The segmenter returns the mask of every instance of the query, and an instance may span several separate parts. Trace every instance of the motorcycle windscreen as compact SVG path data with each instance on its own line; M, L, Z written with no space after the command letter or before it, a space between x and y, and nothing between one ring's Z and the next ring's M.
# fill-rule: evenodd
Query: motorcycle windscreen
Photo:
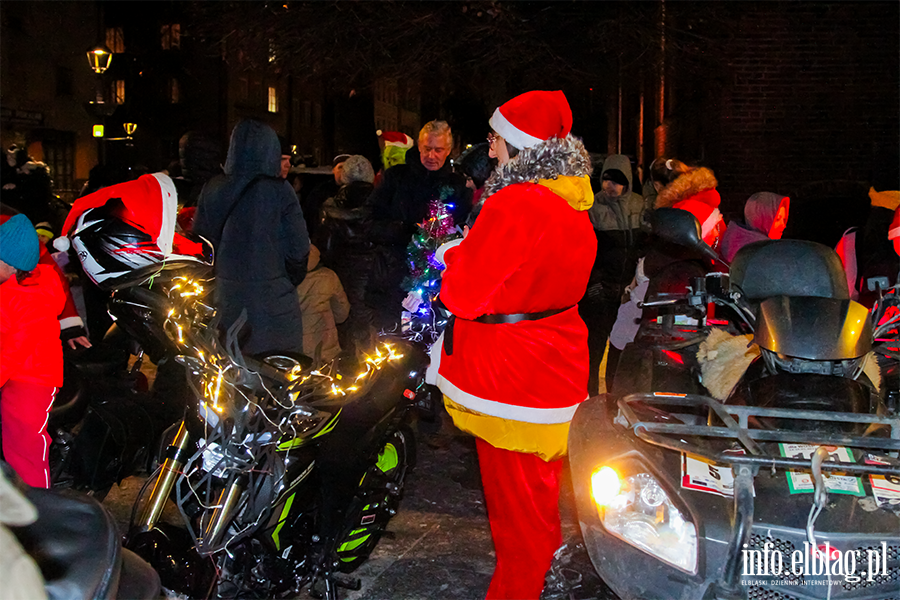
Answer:
M781 355L810 360L848 360L860 357L872 350L873 332L870 315L865 307L851 300L840 300L828 298L776 296L761 302L754 341L762 348Z

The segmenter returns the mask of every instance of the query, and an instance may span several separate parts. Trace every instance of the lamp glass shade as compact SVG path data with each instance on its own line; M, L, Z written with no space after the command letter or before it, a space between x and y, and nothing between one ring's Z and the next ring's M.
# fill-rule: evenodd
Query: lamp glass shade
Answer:
M111 64L112 54L109 49L102 45L99 45L88 50L87 55L90 66L93 71L98 74L101 74L107 70Z

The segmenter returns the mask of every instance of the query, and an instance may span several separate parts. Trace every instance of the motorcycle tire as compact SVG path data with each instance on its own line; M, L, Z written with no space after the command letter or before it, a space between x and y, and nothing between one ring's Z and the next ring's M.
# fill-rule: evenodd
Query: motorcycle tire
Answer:
M373 464L361 480L353 505L346 515L344 528L335 545L339 571L346 573L351 572L363 563L374 549L392 516L396 514L403 491L408 470L415 464L415 439L411 430L403 425L389 434Z

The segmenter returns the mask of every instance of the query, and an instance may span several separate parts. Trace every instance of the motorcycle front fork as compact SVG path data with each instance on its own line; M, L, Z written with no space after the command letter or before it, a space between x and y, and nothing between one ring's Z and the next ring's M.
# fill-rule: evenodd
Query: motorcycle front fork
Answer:
M148 500L141 509L136 525L136 532L144 532L152 530L161 516L173 487L183 468L190 439L184 421L182 421L172 443L167 450L165 459ZM211 515L201 541L201 547L212 549L216 547L225 530L231 514L243 491L243 482L241 478L235 478L230 485L224 488Z
M143 507L136 523L137 531L142 532L149 531L154 528L164 509L165 504L171 493L172 488L184 465L185 455L189 444L190 438L183 420L171 445L167 449L165 461L161 467L148 501Z

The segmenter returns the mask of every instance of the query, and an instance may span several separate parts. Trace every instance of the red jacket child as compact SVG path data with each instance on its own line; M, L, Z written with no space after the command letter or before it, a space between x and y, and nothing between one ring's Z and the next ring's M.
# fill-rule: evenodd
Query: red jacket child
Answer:
M2 424L3 451L5 459L27 484L37 487L50 487L48 457L49 438L46 433L47 416L57 389L62 383L63 366L58 317L67 301L60 278L51 266L38 264L39 242L34 228L24 215L16 215L0 226L0 420Z
M83 321L78 312L66 276L44 244L39 243L39 264L47 265L53 268L59 277L66 297L66 303L58 318L61 331L61 337L73 350L79 344L85 347L90 347ZM12 215L0 215L0 226L10 219ZM39 239L43 243L40 232ZM37 229L43 230L39 225Z

